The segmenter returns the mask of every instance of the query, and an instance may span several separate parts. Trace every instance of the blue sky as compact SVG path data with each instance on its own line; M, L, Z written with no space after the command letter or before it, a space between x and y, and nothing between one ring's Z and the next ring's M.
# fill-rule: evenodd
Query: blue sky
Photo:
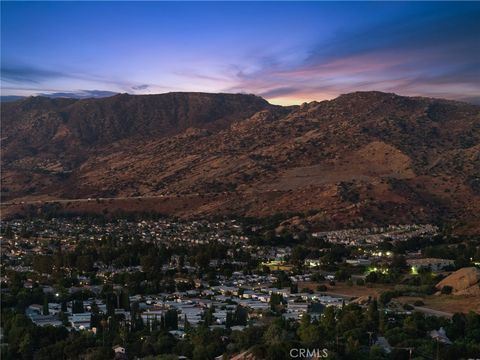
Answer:
M237 92L256 93L278 104L297 104L305 101L329 99L343 93L360 90L379 90L408 95L422 95L479 101L480 94L480 3L420 2L124 2L1 2L1 61L2 95L31 95L47 93L66 93L97 94L110 91L146 94L174 91Z

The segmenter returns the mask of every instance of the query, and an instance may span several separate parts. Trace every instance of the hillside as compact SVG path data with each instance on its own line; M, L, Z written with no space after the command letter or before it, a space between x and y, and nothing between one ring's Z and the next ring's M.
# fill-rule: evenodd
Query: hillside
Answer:
M80 202L67 204L71 210L86 209L105 212L117 208L154 210L182 216L192 216L230 213L253 216L264 216L279 212L308 212L308 221L321 228L449 220L457 222L463 231L476 232L480 230L480 107L464 103L428 98L412 98L377 92L360 92L343 95L331 101L314 102L287 108L272 105L253 95L182 93L142 96L119 95L108 98L87 100L31 98L2 105L2 198L7 203L36 200L86 198L119 198L114 200L84 204ZM5 215L19 210L18 206L4 206Z

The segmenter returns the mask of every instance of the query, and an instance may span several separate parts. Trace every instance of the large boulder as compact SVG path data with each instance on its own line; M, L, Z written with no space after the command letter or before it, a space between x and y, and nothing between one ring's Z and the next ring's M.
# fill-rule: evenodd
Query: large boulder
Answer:
M452 292L455 293L463 292L461 293L469 292L473 287L478 288L480 284L480 269L473 267L466 267L458 270L447 277L438 283L436 286L440 291L444 286L448 286L452 287Z

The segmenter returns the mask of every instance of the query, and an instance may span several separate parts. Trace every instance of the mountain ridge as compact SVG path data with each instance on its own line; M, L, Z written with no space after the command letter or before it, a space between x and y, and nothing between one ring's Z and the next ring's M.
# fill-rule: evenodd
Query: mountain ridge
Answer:
M156 95L116 95L110 98L78 100L60 100L48 107L39 99L34 107L28 99L2 106L2 118L7 119L2 136L2 197L7 201L50 198L143 197L221 194L222 200L213 199L179 209L165 210L179 216L234 214L250 216L267 216L277 212L316 212L311 219L330 227L339 224L360 225L408 222L456 221L476 230L479 224L477 215L480 183L479 159L480 129L480 106L455 101L418 97L407 97L381 92L354 92L331 100L286 107L274 105L255 95L194 93L172 93ZM145 202L145 209L162 210L160 205Z

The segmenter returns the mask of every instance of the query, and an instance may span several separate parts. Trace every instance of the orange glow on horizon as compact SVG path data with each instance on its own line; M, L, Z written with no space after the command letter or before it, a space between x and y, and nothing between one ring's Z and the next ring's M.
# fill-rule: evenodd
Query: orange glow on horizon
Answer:
M305 95L297 94L299 95L290 96L268 97L265 98L268 102L274 105L288 106L297 105L301 105L304 103L309 103L315 101L319 102L326 100L331 100L337 97L339 95L327 94L303 94Z

